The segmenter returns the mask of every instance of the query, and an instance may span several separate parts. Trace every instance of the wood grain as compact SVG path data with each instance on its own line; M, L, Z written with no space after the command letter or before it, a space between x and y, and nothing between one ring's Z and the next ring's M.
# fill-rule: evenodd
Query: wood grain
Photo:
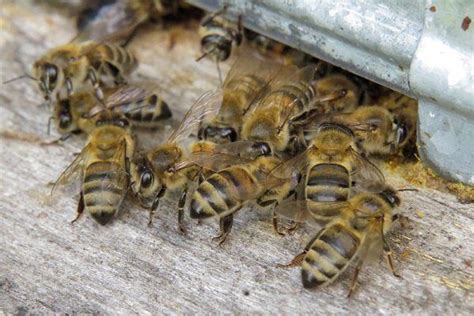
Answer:
M37 89L31 82L25 80L2 86L0 94L0 162L1 166L0 189L0 311L7 313L97 313L112 314L227 313L304 314L308 313L405 314L474 314L473 284L473 206L458 203L453 195L426 189L402 193L403 203L400 212L409 219L406 227L395 226L390 236L399 270L404 279L397 279L391 275L382 258L364 268L360 276L360 286L352 299L345 298L353 271L344 274L340 282L318 291L302 290L299 269L278 269L274 265L286 262L301 250L312 233L311 228L301 229L292 236L280 237L273 234L267 211L245 209L238 214L230 240L221 248L210 240L218 230L215 222L198 225L188 220L189 234L184 237L177 232L176 200L170 200L157 212L153 227L147 227L147 214L130 200L125 203L119 216L112 224L101 228L87 215L74 225L68 223L75 215L77 196L65 195L55 199L48 198L48 182L53 181L85 143L82 136L73 137L61 146L40 146L39 140L55 138L56 134L46 135L46 124L50 114L47 108L38 106L42 101ZM131 46L137 51L141 64L135 79L155 78L162 88L164 97L172 107L176 118L181 118L184 112L202 92L218 87L218 79L215 67L211 62L196 63L198 37L193 30L177 26L169 30L149 28L140 33ZM0 41L2 81L27 71L34 60L47 49L68 41L75 35L72 19L46 7L3 1L0 19L1 32ZM159 143L170 127L151 133L141 133L140 138L144 147ZM397 187L410 186L394 174L387 179ZM174 47L169 51L170 34L176 35Z

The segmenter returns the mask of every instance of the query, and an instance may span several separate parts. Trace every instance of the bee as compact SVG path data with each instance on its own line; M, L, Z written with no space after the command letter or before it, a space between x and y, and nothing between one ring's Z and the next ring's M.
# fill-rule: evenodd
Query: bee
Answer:
M322 99L316 98L316 93L311 83L315 73L315 67L311 65L300 69L295 66L287 66L281 69L272 81L269 92L265 94L252 106L252 110L248 112L242 126L241 139L251 141L263 141L267 142L271 145L274 152L284 152L291 146L298 148L301 135L292 135L292 125L296 122L308 112L315 108L319 103L327 100L328 96L324 96ZM338 95L333 95L328 98L336 98L341 97Z
M199 125L204 118L209 115L217 115L222 97L221 93L208 93L203 96L189 109L178 128L176 128L165 143L144 153L138 154L132 162L131 167L131 175L132 179L131 188L133 192L144 206L150 208L150 213L149 224L151 224L153 213L158 207L160 199L164 196L166 190L177 190L181 189L181 195L178 204L178 218L179 230L184 232L184 227L182 223L184 212L184 206L188 189L188 182L194 180L198 175L198 170L191 164L184 163L187 154L184 142L193 132ZM202 160L202 165L206 162ZM178 166L179 162L183 164Z
M398 121L396 117L385 108L378 106L361 106L351 113L334 113L327 115L321 115L318 119L308 125L320 125L318 121L330 122L346 126L352 130L359 150L367 155L388 155L397 153L406 141L407 133L406 127ZM306 126L305 131L307 132L306 137L310 137L314 134L311 129Z
M287 265L280 265L280 267L288 267L301 265L301 277L304 288L311 289L322 287L334 282L348 267L352 262L356 262L355 273L349 290L348 297L353 293L359 273L365 260L379 254L378 250L383 249L387 257L389 266L394 276L399 277L394 269L390 246L385 236L392 226L393 220L397 219L394 209L400 205L400 199L395 190L382 184L379 188L379 192L360 192L344 203L337 204L337 213L308 243L302 253L298 255Z
M119 35L124 38L132 35L137 28L144 23L150 20L159 20L163 17L177 12L182 1L168 0L116 0L114 1L103 1L89 6L83 9L78 18L77 23L77 27L80 32L78 38L89 40L99 40L111 36L115 36Z
M370 182L384 183L384 176L378 168L358 152L354 134L348 127L332 123L322 123L309 147L303 152L282 164L272 172L272 176L281 178L292 177L294 172L300 173L299 182L300 194L295 201L287 201L275 207L275 214L283 215L287 211L291 212L298 210L303 219L308 214L319 223L324 224L331 220L332 216L338 212L337 203L345 202L350 198L352 189L355 184ZM273 221L274 229L279 233L278 218L274 216Z
M416 151L416 130L418 115L418 104L416 100L393 91L381 97L379 101L380 106L387 109L393 114L395 122L399 128L399 135L397 145L398 152L402 152L407 156L412 156Z
M258 99L259 95L266 93L269 88L269 84L270 80L278 69L277 65L258 59L248 54L244 54L235 62L226 77L223 86L223 98L221 107L218 113L210 122L206 122L200 127L199 134L199 138L219 143L233 142L238 140L245 113L248 111L254 100Z
M112 79L114 84L120 84L125 82L125 76L131 73L137 66L137 60L133 54L127 49L115 44L89 41L81 43L71 43L60 46L50 50L36 61L33 65L32 76L38 83L40 91L42 92L45 100L50 101L52 96L64 97L64 92L69 96L85 88L84 82L90 82L94 88L99 99L104 99L100 88L108 79Z
M251 162L231 166L211 175L201 182L193 194L190 204L190 217L199 220L214 217L218 217L220 226L220 234L213 239L217 241L221 244L225 241L232 228L234 214L249 202L253 201L262 206L276 205L291 194L291 182L283 183L278 186L271 189L267 186L267 177L271 170L277 166L281 161L279 158L269 155L261 155Z
M156 128L160 126L164 120L170 118L172 114L166 102L156 93L154 89L146 88L136 85L125 85L120 87L106 88L104 91L105 99L104 104L98 104L95 95L90 91L85 91L74 94L67 98L56 101L54 105L53 117L57 126L58 132L63 135L70 135L71 133L82 132L89 133L94 127L92 117L98 112L102 111L104 107L109 110L121 113L128 118L133 127L146 128Z
M242 39L242 28L241 19L240 17L238 23L235 23L221 16L228 7L224 7L223 9L207 15L202 19L199 29L199 34L201 38L201 49L202 55L195 61L198 61L205 57L209 57L215 61L217 66L220 82L222 82L221 74L219 66L219 62L227 60L231 54L232 46L240 46Z
M104 225L110 221L117 212L128 190L129 180L129 164L135 149L135 141L131 131L129 121L123 114L106 110L97 114L95 118L95 127L88 137L87 144L76 158L63 172L53 186L52 195L59 184L63 185L79 177L81 186L76 218L72 222L77 221L85 209L99 224Z

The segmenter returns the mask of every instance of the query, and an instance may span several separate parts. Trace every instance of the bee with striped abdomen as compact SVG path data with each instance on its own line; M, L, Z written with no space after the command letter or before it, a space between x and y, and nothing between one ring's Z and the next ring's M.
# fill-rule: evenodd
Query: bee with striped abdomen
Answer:
M337 204L339 214L323 227L309 242L302 253L294 258L288 265L280 265L280 267L287 267L301 265L301 277L304 288L311 289L325 286L335 281L349 266L352 262L356 262L355 272L348 295L350 297L355 288L358 275L365 260L371 257L375 257L383 249L387 257L390 269L395 276L400 277L394 270L390 246L385 236L392 226L393 220L397 218L393 211L401 203L396 191L389 187L380 185L377 193L371 192L362 192L355 195L347 202Z
M150 213L149 223L151 223L153 212L158 208L160 200L167 190L181 190L181 195L178 205L178 221L180 231L184 231L184 227L182 223L184 212L184 206L189 182L194 180L198 175L199 168L196 168L193 163L186 164L191 158L187 153L187 149L184 143L187 139L197 128L205 117L217 115L223 95L207 93L200 98L188 111L182 121L179 127L174 130L165 143L143 153L137 155L131 164L132 190L144 206L149 207ZM200 163L206 164L206 159Z
M275 208L274 212L297 222L310 216L322 224L329 222L339 211L336 202L345 202L350 198L353 185L362 185L367 182L376 182L384 183L384 177L380 170L368 160L358 153L358 149L353 132L345 126L332 123L325 123L320 126L310 145L305 151L282 164L272 172L273 177L290 178L296 172L301 175L299 184L302 189L302 196L297 196L296 201L286 201ZM275 230L279 230L276 216L274 220ZM290 216L286 216L289 211Z
M233 65L226 77L223 86L223 96L221 108L216 116L211 118L210 122L205 122L200 128L199 133L200 139L209 140L218 143L234 142L240 138L239 135L245 115L254 101L261 95L267 92L271 78L273 77L278 69L277 65L258 59L250 54L243 54Z
M156 91L156 89L137 85L125 85L116 87L103 89L105 98L103 105L99 103L91 91L87 91L76 93L67 98L59 100L54 103L53 113L52 117L56 124L59 133L63 135L68 135L72 133L79 132L89 133L94 127L94 115L101 111L105 108L114 112L121 113L128 118L133 127L146 128L156 128L162 125L164 120L170 118L172 114L168 106Z
M273 156L263 155L250 162L231 166L211 175L201 182L193 194L190 206L190 217L198 220L214 217L219 218L220 230L220 235L214 238L221 244L225 241L232 228L234 214L249 202L255 202L262 206L276 205L291 194L292 187L290 182L282 183L277 186L267 186L268 182L268 176L273 168L275 168L282 160Z
M71 43L59 46L50 50L36 61L33 66L32 76L38 83L45 100L49 101L52 97L64 98L89 87L83 83L88 82L95 88L98 97L102 100L103 96L100 88L108 81L112 80L113 84L125 83L125 77L133 71L137 65L137 61L134 55L127 49L115 44L89 41L81 43Z
M129 164L135 149L135 141L130 129L129 120L120 113L109 111L103 111L94 116L95 127L89 135L87 143L81 152L60 176L53 187L52 194L58 185L65 185L76 177L80 179L80 197L75 222L86 209L99 224L104 225L110 221L118 211L121 204L128 190L129 184Z

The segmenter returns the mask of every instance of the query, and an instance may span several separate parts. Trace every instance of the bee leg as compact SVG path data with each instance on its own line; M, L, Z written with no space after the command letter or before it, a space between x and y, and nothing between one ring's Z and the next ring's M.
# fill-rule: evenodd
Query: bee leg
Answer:
M80 198L78 204L77 210L77 214L74 220L71 221L71 225L72 224L78 220L83 213L85 207L84 202L83 193L81 190L80 194Z
M151 206L149 210L149 217L148 226L151 226L152 224L153 217L155 210L159 207L159 203L162 196L163 197L166 191L166 187L164 186L162 186L162 187L159 192L158 192L154 198Z
M303 251L299 254L294 257L288 264L277 264L276 267L283 268L287 268L299 266L301 265L304 258L306 254L309 250L316 239L318 239L324 230L325 229L321 229L307 244Z
M184 208L186 200L188 190L187 186L182 192L179 199L178 204L178 229L182 234L186 234L187 233L186 228L183 222L184 216Z
M219 222L220 226L220 234L212 239L218 243L220 247L225 241L227 237L231 230L233 223L233 214L231 214L221 218Z
M45 141L43 141L39 144L42 146L59 145L63 142L70 138L72 134L68 133L69 134L65 134L58 138L53 140Z
M360 259L357 264L354 274L347 297L350 298L352 294L355 289L357 282L358 276L362 267L364 260L362 259Z
M276 267L281 268L287 268L296 267L301 265L306 254L306 250L301 253L295 256L289 263L285 264L277 264Z
M277 214L273 211L272 212L272 222L274 231L278 234L282 236L285 236L286 234L284 232L280 231L279 223L278 222L278 218Z
M103 100L104 98L103 92L100 88L99 83L97 76L96 71L91 67L88 72L87 78L89 79L95 91L96 96L99 100Z
M395 271L393 262L392 253L390 246L384 236L383 239L383 249L386 256L388 265L393 275L398 278L402 278L400 277L402 276Z

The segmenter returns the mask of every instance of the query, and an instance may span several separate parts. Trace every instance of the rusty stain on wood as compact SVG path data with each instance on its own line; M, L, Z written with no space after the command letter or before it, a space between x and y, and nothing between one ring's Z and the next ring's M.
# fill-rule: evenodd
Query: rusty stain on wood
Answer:
M472 261L474 256L472 204L460 204L453 195L421 187L418 192L402 192L403 204L399 211L410 220L405 228L397 224L390 235L402 280L392 276L382 259L363 269L360 276L360 285L351 301L345 298L350 281L351 270L343 275L339 282L318 291L302 290L299 269L276 269L275 264L287 261L300 251L313 232L308 226L287 237L276 236L272 231L268 212L245 209L238 214L228 244L219 248L210 238L218 232L216 223L196 225L188 220L189 233L186 237L177 233L175 199L165 203L157 213L153 227L147 227L147 213L128 200L117 218L111 225L102 227L86 216L73 226L68 223L74 216L77 196L68 195L52 200L45 198L49 191L48 182L53 181L82 147L85 138L77 135L60 146L45 146L8 137L0 137L0 161L2 173L0 180L0 311L7 313L141 313L161 314L174 312L189 313L199 311L203 313L302 313L404 314L411 313L472 315L474 310ZM194 31L176 26L173 32L179 33L173 46L169 51L169 30L145 29L132 44L141 62L137 77L155 78L163 90L163 95L179 118L202 92L216 88L219 82L214 64L210 62L195 63L198 39ZM32 7L11 1L2 3L1 21L2 27L1 45L2 81L26 71L35 58L47 49L70 40L75 35L72 19L45 7ZM30 81L20 81L9 85L2 85L0 100L1 135L34 135L46 139L56 137L44 135L49 114L46 108L37 106L41 101L40 95ZM143 133L142 148L158 143L170 129L164 128L154 133ZM408 185L404 179L390 175L387 180L400 188ZM425 216L418 216L415 210L423 210Z

